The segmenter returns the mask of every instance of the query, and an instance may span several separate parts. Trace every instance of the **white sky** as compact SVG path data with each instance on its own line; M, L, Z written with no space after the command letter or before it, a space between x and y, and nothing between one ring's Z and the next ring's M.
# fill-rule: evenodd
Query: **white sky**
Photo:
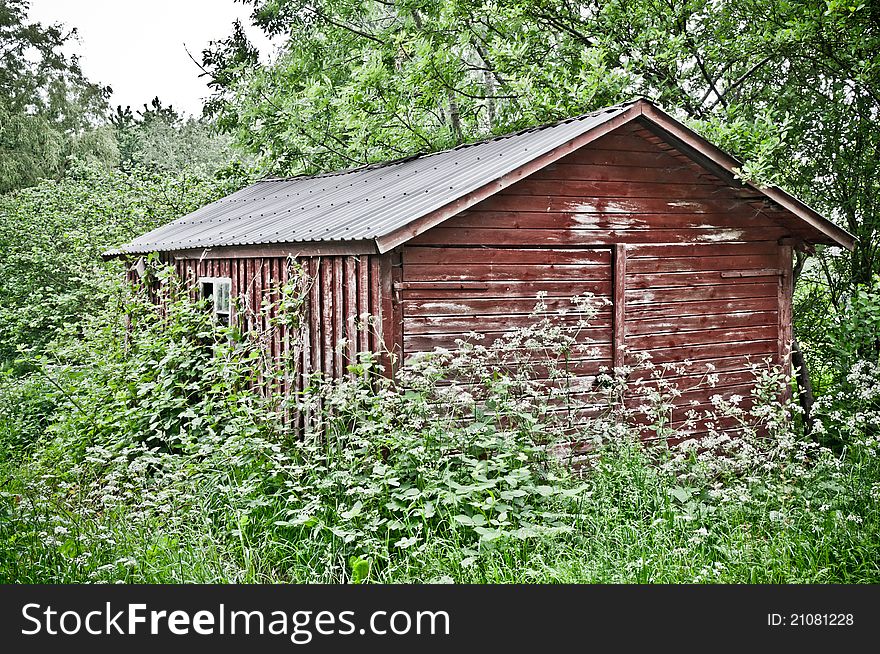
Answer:
M63 23L78 30L79 42L67 49L70 54L78 54L84 74L92 82L112 86L111 106L129 105L136 110L158 95L164 104L172 104L179 112L200 115L203 99L210 94L204 78L199 78L200 70L185 53L184 42L194 58L200 62L202 49L211 41L227 37L236 18L240 18L251 41L258 47L264 59L273 51L273 46L260 30L250 25L248 18L252 7L229 0L151 0L144 2L133 0L31 0L30 20L45 23Z

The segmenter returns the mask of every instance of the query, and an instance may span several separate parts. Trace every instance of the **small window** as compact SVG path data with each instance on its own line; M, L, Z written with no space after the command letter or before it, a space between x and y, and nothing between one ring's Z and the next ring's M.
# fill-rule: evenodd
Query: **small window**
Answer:
M231 279L220 277L204 277L199 279L201 297L209 302L214 315L219 323L227 326L230 324L231 304Z

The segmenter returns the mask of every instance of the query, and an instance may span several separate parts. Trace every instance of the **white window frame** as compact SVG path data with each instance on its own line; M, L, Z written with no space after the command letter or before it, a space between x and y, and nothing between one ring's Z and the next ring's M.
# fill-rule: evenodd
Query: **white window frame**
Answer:
M232 308L231 277L199 277L199 292L202 299L209 300L212 312L216 320L221 323L227 325L231 325ZM216 301L217 288L225 286L226 290L225 297L225 302L219 305ZM211 284L211 293L206 293L206 284Z

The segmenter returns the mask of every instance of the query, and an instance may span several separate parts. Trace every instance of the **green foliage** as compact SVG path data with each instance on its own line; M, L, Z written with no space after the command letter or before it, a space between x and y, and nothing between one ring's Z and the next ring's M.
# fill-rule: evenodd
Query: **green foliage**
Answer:
M876 280L871 287L857 288L834 320L825 334L827 341L822 351L831 361L825 373L828 378L828 390L818 402L818 416L816 431L821 441L838 449L860 442L870 443L880 437L880 421L877 414L880 409L880 299L879 284Z
M159 276L164 312L159 315L148 296L136 298L124 292L103 299L118 313L126 312L128 319L128 339L124 337L119 322L110 318L109 326L85 325L97 338L84 353L81 344L63 337L42 364L47 375L60 376L79 388L93 404L65 395L75 408L64 422L55 423L52 430L81 441L82 437L116 448L131 443L162 452L182 452L195 443L213 436L220 438L228 436L238 414L247 415L252 396L246 392L255 372L250 358L253 350L240 357L232 356L238 346L233 330L216 328L204 307L193 308L164 269ZM93 352L98 348L110 358L95 358ZM127 339L124 352L113 344ZM52 364L56 362L71 362L69 368ZM79 361L84 361L85 368L76 367ZM106 313L99 318L105 321L110 317Z
M880 377L880 295L880 280L856 287L846 295L839 287L829 286L827 280L833 275L827 269L831 264L822 252L819 257L805 267L795 299L795 314L796 328L801 337L801 348L808 362L814 388L818 397L816 412L815 433L822 443L839 449L856 441L876 435L880 426L873 417L878 407L877 390Z
M235 189L240 182L234 178L220 179L186 173L176 174L138 168L124 172L81 163L60 181L46 181L36 186L0 196L0 363L7 366L15 359L20 348L38 348L51 340L66 325L76 325L82 317L96 312L103 300L100 291L108 274L121 275L121 265L106 265L99 260L102 252L145 231L186 213Z
M101 313L80 323L84 340L62 337L35 364L34 378L46 378L57 390L38 444L19 465L12 497L16 506L62 511L65 517L49 526L56 549L40 552L47 539L36 522L34 532L18 519L4 523L3 578L24 581L48 564L69 581L83 562L99 574L125 572L124 561L103 568L117 544L116 538L150 540L138 554L148 564L159 552L180 542L179 528L216 519L224 521L234 513L223 490L239 495L241 514L232 518L240 530L246 524L248 511L273 493L270 463L278 448L275 432L282 426L269 400L250 390L254 372L255 346L235 341L233 331L215 326L204 306L192 306L162 270L160 292L166 298L160 313L147 295L132 295L121 280L101 287ZM213 488L196 510L188 480L196 478ZM33 396L27 414L34 413L40 405ZM4 468L16 458L5 452Z
M748 117L741 115L737 109L728 109L722 113L704 120L693 121L692 126L710 141L728 152L748 153L748 158L737 174L742 180L759 186L772 186L779 182L782 173L788 169L786 144L790 120L787 115L778 115L769 110L754 113Z
M128 107L124 110L120 107L111 119L119 145L120 163L123 168L152 167L166 173L177 174L184 172L199 176L209 176L222 169L229 167L236 158L230 147L230 137L218 134L206 121L188 117L184 119L170 106L165 107L157 96L151 103L135 113Z
M830 331L831 346L836 357L844 366L852 365L860 359L880 364L880 289L880 276L871 285L859 288L851 295L834 329Z
M369 578L370 566L369 560L362 559L353 555L349 560L349 562L351 569L351 583L356 584L361 584L366 582Z
M30 374L9 369L0 371L0 451L6 461L17 461L29 453L32 447L45 433L57 402L58 389L54 387L50 381L38 373ZM32 366L29 373L36 373Z
M254 20L270 34L293 34L273 66L261 67L240 29L205 53L204 62L211 71L217 93L207 107L218 117L220 126L233 133L239 146L258 156L268 171L287 174L344 167L447 147L481 136L560 118L608 104L623 92L626 79L608 67L600 49L587 50L571 40L550 39L515 6L463 2L382 3L361 1L307 4L296 2L255 2ZM492 21L507 20L500 32Z

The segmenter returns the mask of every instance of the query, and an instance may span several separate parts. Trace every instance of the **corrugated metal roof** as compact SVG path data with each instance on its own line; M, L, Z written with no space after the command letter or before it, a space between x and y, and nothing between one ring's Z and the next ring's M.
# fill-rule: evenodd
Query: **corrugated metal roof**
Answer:
M247 245L343 242L361 242L382 251L409 238L405 228L426 215L442 220L441 210L484 189L542 156L570 143L632 109L662 129L679 134L699 152L733 174L740 163L645 100L636 100L543 127L537 127L436 153L420 155L401 160L322 175L262 180L104 254L108 256ZM782 190L751 187L786 208L793 216L827 242L853 248L854 237Z
M212 247L326 241L354 241L373 240L393 232L513 171L622 113L630 106L629 102L561 122L439 152L413 157L395 162L316 176L263 180L201 208L169 224L154 230L107 254L142 253Z

